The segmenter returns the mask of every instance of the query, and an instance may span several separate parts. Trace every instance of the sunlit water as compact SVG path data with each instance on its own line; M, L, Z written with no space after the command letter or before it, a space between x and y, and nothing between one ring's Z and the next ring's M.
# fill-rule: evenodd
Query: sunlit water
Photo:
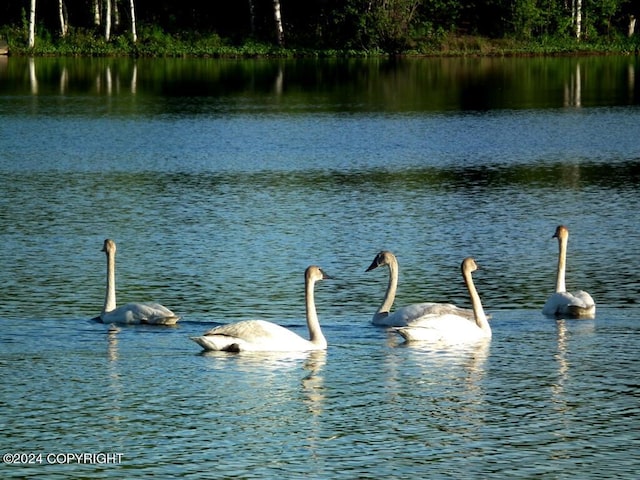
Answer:
M415 73L393 103L386 83L371 80L368 94L345 76L341 88L309 88L295 73L280 94L246 86L218 93L210 84L145 88L112 93L63 91L41 80L36 91L2 91L0 98L0 244L0 406L1 452L42 454L41 462L0 466L2 478L44 475L48 478L156 477L267 478L634 478L639 468L640 415L638 382L640 225L638 221L640 168L640 110L625 75L623 96L593 94L586 79L582 97L567 104L561 88L540 99L501 93L506 85L484 86L496 104L470 109L420 97ZM386 271L363 272L382 248L396 252L401 267L397 305L429 300L469 304L459 272L460 261L471 254L483 267L474 277L485 307L492 315L493 340L464 349L402 344L394 334L369 324L386 288ZM303 270L315 262L335 278L316 285L316 304L329 347L326 353L291 355L204 354L189 338L219 323L260 316L304 334ZM117 241L117 302L157 300L182 315L176 328L126 327L110 333L107 326L88 321L102 309L106 265L101 243L107 236ZM599 305L595 321L546 319L539 311L555 283L557 244L551 236L560 222L570 227L567 287L588 289ZM121 453L118 464L61 462L47 453ZM406 90L413 89L417 107L411 109Z

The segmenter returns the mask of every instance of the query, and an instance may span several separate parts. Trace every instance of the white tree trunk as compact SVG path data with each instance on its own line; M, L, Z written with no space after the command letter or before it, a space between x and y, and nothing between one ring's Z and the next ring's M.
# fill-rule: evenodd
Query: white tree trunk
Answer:
M635 32L636 18L634 15L630 15L629 18L628 32L628 36L631 37L633 36Z
M274 15L276 26L277 41L279 46L284 46L284 32L281 15L281 11L280 0L273 0L274 10Z
M135 43L137 42L136 21L135 10L135 0L130 0L130 8L131 24L132 42Z
M111 20L111 0L106 0L105 3L105 41L109 41L110 40Z
M63 0L59 0L58 3L58 9L60 24L61 33L61 37L66 37L68 29L68 24L67 26L65 11L64 2Z
M576 4L575 11L575 31L576 39L579 40L581 39L582 15L582 0L575 0Z
M250 24L251 34L255 36L255 8L254 1L252 0L248 0L249 6L250 20Z
M113 5L113 17L114 21L113 22L117 29L120 25L120 15L118 5L118 1L114 0Z
M35 28L36 6L36 0L31 0L30 9L29 23L28 44L28 48L34 48L35 44Z
M98 27L101 23L100 7L100 3L99 0L93 0L92 3L93 7L94 19L94 25Z

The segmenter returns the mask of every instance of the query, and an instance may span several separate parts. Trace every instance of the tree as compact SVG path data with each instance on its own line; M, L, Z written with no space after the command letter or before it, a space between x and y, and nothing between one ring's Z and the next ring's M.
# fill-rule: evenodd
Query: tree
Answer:
M111 29L111 0L105 0L105 34L104 36L107 43L110 39Z
M93 16L93 20L94 26L99 26L101 22L100 7L100 5L99 0L92 0Z
M281 15L281 11L280 0L273 0L274 13L274 17L276 26L276 30L277 40L279 46L284 46L284 32Z
M250 31L252 36L254 36L256 32L255 31L255 22L256 18L255 11L255 7L254 0L248 0L249 7L250 21Z
M60 33L61 37L66 37L68 29L67 17L66 8L63 0L58 0L58 11L60 24L60 28L61 32Z
M130 6L131 24L131 28L132 42L135 43L137 42L136 24L135 5L135 0L130 0Z
M573 0L572 5L572 17L574 28L575 36L577 40L581 40L582 30L582 0Z
M30 7L29 25L28 40L28 48L34 48L35 44L35 28L36 6L36 0L31 0Z

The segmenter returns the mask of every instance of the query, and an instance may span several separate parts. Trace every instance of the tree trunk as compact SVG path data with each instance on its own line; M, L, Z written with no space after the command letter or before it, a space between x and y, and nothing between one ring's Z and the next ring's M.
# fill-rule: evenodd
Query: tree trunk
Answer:
M135 44L137 41L136 25L135 6L135 0L130 0L130 6L131 26L132 42Z
M100 3L99 0L92 0L93 11L94 15L94 26L99 26L101 23L100 7Z
M274 15L276 27L277 41L279 46L284 46L284 32L281 15L281 11L280 0L273 0L274 10Z
M111 0L106 0L105 3L105 41L109 41L110 40L111 20Z
M629 17L628 32L628 37L632 37L633 36L635 32L636 18L632 13Z
M248 0L249 5L250 21L250 27L251 35L255 37L255 9L254 0Z
M31 0L30 9L29 23L28 42L28 48L34 48L35 44L35 28L36 6L36 0Z
M59 0L58 3L58 7L59 17L60 23L61 37L66 37L68 29L68 27L66 19L66 11L63 0Z
M117 30L118 29L120 25L120 15L118 5L118 1L114 0L113 5L113 23Z
M576 5L575 10L575 31L576 39L579 40L581 39L582 16L582 0L575 0Z

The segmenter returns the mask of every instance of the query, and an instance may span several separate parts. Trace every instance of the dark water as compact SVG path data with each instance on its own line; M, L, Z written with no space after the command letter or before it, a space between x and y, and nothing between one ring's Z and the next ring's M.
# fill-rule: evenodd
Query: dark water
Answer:
M438 59L332 62L59 60L3 59L0 65L0 263L0 429L0 452L33 454L34 465L1 465L2 477L93 478L148 476L367 478L393 477L633 478L638 468L638 319L640 116L636 57L536 59ZM402 345L394 335L369 324L386 286L385 271L363 272L382 248L396 252L401 268L397 305L430 300L469 304L458 270L461 259L472 254L484 268L474 278L486 309L493 314L491 343L457 350ZM317 286L316 303L329 348L327 353L275 356L204 354L188 339L215 324L260 316L304 333L303 270L315 262L336 278ZM105 258L100 249L107 236L118 242L118 302L157 300L184 317L177 328L127 327L116 333L86 320L100 312L104 295ZM539 311L554 285L557 244L551 236L560 222L570 227L567 288L589 290L599 307L595 321L546 320ZM65 461L57 453L121 453L119 463Z

